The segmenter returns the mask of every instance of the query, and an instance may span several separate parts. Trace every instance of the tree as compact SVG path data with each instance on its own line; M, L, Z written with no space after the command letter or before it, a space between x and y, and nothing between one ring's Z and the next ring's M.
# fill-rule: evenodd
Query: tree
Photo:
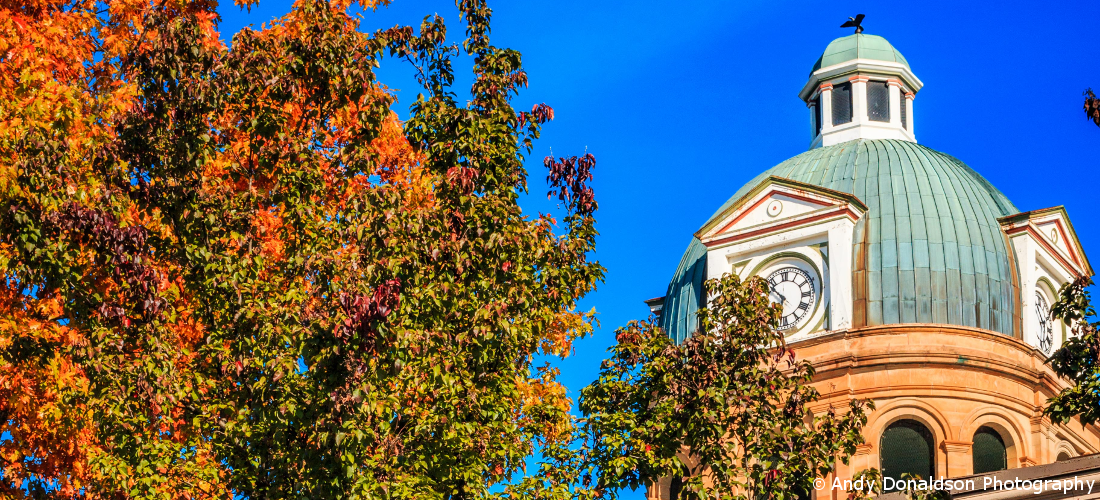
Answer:
M1080 277L1060 288L1058 300L1053 304L1051 311L1053 317L1064 320L1070 327L1071 333L1061 347L1052 354L1048 361L1052 369L1057 375L1070 381L1072 385L1049 399L1043 412L1056 423L1064 423L1077 415L1085 426L1100 421L1100 367L1098 363L1100 352L1100 335L1097 331L1100 322L1088 320L1096 316L1087 287L1093 283L1089 277Z
M743 281L734 275L706 281L709 304L699 311L699 329L681 345L675 345L653 322L633 322L618 330L611 357L603 363L599 379L583 390L580 407L585 416L583 424L596 492L656 483L657 479L671 477L680 498L795 498L798 490L811 491L813 478L828 474L838 458L845 461L862 442L861 429L866 422L865 408L873 409L873 403L853 399L848 407L813 415L807 407L819 399L819 393L810 385L815 371L809 362L797 359L794 351L785 345L783 333L777 329L779 309L769 301L767 282L757 277Z
M1100 421L1100 335L1097 331L1100 326L1100 321L1089 321L1089 318L1096 318L1096 312L1092 304L1091 295L1087 288L1093 284L1091 277L1078 277L1072 282L1064 284L1059 291L1059 299L1051 306L1052 317L1064 320L1070 327L1071 333L1061 347L1053 353L1047 361L1057 375L1070 381L1073 385L1048 400L1043 412L1056 423L1063 423L1076 416L1086 425ZM1085 91L1084 110L1088 118L1100 127L1100 100L1090 88Z
M0 268L4 275L0 343L0 487L3 496L57 498L474 498L520 491L532 481L509 482L539 445L552 449L574 432L569 402L551 367L532 367L534 354L568 355L572 339L591 330L592 313L577 312L576 304L603 276L603 267L587 258L594 247L596 202L589 184L594 158L547 158L551 192L561 201L561 222L548 214L524 217L517 201L528 185L524 161L553 111L543 104L518 113L510 103L527 81L518 52L489 44L490 9L480 0L457 1L467 34L461 47L447 43L443 19L429 15L417 31L407 27L362 34L346 0L299 0L290 13L260 30L244 29L228 47L220 39L213 0L0 1ZM394 98L372 72L383 60L410 65L425 88L404 124L389 110ZM462 51L473 57L475 82L464 105L452 89L452 59Z
M1085 90L1084 94L1085 98L1084 105L1084 109L1087 118L1091 120L1098 126L1100 126L1100 98L1097 98L1095 94L1091 88Z

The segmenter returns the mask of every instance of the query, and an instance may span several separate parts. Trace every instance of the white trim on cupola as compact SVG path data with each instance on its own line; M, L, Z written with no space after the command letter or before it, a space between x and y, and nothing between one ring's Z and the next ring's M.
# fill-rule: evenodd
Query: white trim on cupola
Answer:
M799 95L810 109L812 137L810 149L831 145L858 139L892 139L916 142L913 123L913 100L923 84L904 63L867 59L855 59L820 69L813 73ZM889 121L877 121L870 116L869 86L886 85L888 94ZM833 110L834 90L842 87L850 92L851 119L847 122L834 123ZM906 106L905 113L901 109L902 105ZM817 123L819 116L822 124ZM905 123L901 122L904 114ZM821 106L820 112L815 108Z

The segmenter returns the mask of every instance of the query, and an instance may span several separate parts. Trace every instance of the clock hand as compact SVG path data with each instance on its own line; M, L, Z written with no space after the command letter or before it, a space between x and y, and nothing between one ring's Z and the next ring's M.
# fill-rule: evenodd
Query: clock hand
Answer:
M773 288L772 287L772 292L779 296L782 304L786 304L787 300L783 294L779 293L777 289Z

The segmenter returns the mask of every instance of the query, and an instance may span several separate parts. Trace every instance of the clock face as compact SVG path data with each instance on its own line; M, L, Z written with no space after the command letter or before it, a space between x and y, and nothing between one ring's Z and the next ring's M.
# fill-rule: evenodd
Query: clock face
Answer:
M1053 343L1053 323L1050 312L1050 308L1042 294L1036 291L1036 315L1038 319L1038 330L1039 346L1041 351L1046 354L1050 354Z
M772 301L781 305L782 310L778 330L788 330L800 325L805 319L809 317L816 300L816 295L813 277L805 271L795 267L785 267L775 271L768 276L767 280L771 289L770 296Z

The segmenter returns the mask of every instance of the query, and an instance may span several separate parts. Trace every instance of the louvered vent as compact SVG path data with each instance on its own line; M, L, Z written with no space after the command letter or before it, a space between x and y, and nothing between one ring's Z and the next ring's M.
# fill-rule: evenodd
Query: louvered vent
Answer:
M900 100L900 118L904 129L908 130L907 111L907 106L906 97L904 92L899 92Z
M852 102L851 83L842 83L834 86L832 90L832 122L834 126L852 122Z
M973 464L973 474L980 474L1007 469L1007 460L1006 445L1000 435L992 428L983 426L975 433L972 446Z
M889 95L889 89L886 82L873 82L867 82L868 117L870 121L886 122L890 122Z
M933 434L923 425L913 420L901 420L890 425L883 433L880 440L880 459L881 473L884 478L893 478L895 483L902 478L902 474L908 474L925 479L933 479L935 450Z
M815 133L815 137L821 133L822 125L821 97L820 92L814 103Z

